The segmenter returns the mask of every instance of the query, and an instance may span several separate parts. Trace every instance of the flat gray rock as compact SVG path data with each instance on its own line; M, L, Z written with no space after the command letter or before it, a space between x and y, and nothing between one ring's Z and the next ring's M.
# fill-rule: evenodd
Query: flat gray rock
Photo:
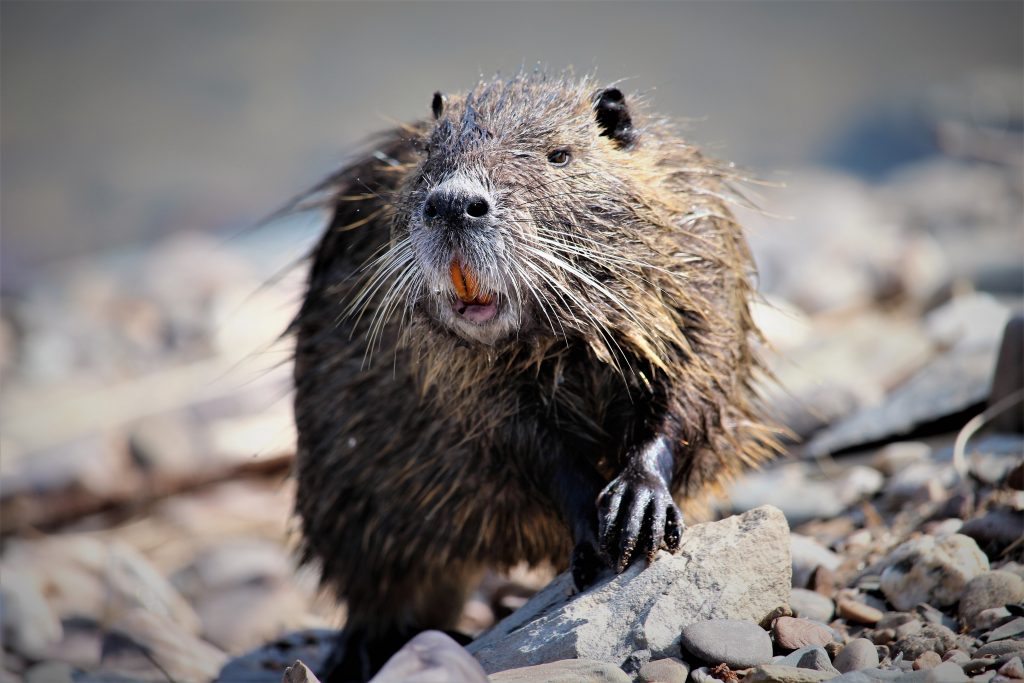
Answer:
M503 671L490 677L491 683L630 683L630 677L619 668L609 663L589 660L564 660ZM462 683L462 679L436 679L439 681L457 680Z
M681 629L691 623L713 619L739 619L757 622L788 600L791 580L789 530L784 515L776 508L765 506L724 520L690 527L684 532L679 555L662 552L649 567L641 561L620 575L606 577L584 593L574 595L571 575L562 574L518 610L467 647L488 673L566 659L584 658L620 665L635 651L649 649L654 660L679 655Z
M734 669L742 669L765 663L771 659L773 651L772 641L768 633L755 622L731 619L716 619L708 621L699 621L686 626L681 633L681 643L685 652L711 665L723 663Z
M820 432L808 444L804 452L811 457L818 457L864 444L873 443L912 433L917 427L983 404L989 396L997 350L993 347L954 349L937 358L888 395L881 403L855 413Z
M991 631L988 635L988 641L993 642L1014 637L1024 636L1024 617L1018 617L1006 623Z

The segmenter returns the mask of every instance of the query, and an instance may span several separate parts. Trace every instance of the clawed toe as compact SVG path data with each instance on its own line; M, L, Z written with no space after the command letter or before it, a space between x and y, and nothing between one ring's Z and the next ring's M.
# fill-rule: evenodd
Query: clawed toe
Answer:
M644 556L650 561L661 547L673 552L678 550L683 526L682 515L664 484L657 478L646 473L626 471L606 487L599 498L599 535L601 551L611 566L621 574L636 556Z

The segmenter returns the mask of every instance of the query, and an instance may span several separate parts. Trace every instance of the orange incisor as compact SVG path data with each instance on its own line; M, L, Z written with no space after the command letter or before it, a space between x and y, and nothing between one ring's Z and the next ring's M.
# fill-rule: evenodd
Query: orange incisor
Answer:
M480 305L487 305L491 303L493 297L488 294L481 294L478 280L472 271L457 259L450 264L450 276L457 295L462 302Z

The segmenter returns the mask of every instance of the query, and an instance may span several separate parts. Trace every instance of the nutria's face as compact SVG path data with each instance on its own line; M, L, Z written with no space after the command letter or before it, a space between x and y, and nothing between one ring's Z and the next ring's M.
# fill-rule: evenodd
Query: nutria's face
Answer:
M628 207L616 205L615 194L622 188L614 173L615 156L629 154L637 136L622 95L616 88L597 90L585 83L574 89L562 83L544 84L514 81L483 84L466 96L447 98L435 93L432 105L434 120L419 142L423 159L403 190L395 231L399 240L407 239L420 283L417 310L436 324L432 326L470 341L491 345L510 338L536 333L564 333L566 316L589 305L580 292L589 286L600 287L601 274L584 272L573 251L600 248L586 229L598 213L605 222L621 211L627 221ZM560 288L553 279L564 278Z

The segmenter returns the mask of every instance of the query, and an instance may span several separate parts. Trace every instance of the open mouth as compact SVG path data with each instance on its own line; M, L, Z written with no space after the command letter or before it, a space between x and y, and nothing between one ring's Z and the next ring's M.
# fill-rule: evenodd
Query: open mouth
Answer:
M478 299L467 302L460 300L456 300L453 305L453 309L459 317L473 323L482 324L491 320L497 315L497 306L492 297L489 301Z
M483 324L491 320L496 316L498 308L494 294L481 292L478 280L473 271L456 258L451 263L449 272L457 297L453 303L453 310L460 318L476 324Z

